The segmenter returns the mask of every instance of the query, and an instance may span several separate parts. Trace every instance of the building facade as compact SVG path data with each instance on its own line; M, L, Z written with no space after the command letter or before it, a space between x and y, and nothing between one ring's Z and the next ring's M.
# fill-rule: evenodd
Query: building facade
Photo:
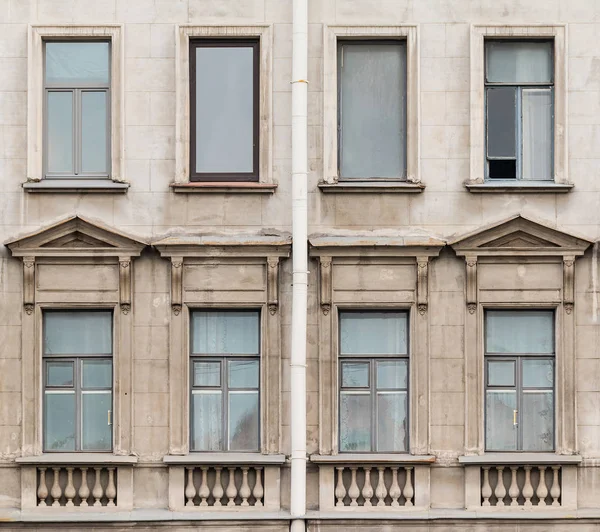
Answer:
M292 0L0 0L0 291L0 529L83 530L290 530L292 259L292 83L308 83L308 234L309 256L306 383L307 503L303 520L307 530L597 530L600 526L600 338L597 244L600 233L597 143L600 135L600 3L595 0L308 0L308 79L292 79Z

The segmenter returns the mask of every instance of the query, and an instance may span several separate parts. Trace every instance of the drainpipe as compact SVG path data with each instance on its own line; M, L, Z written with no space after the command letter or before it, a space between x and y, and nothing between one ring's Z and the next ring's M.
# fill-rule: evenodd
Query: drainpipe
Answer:
M308 256L307 233L307 186L308 164L307 129L307 69L308 41L307 0L293 0L293 14L292 91L292 230L293 276L291 354L291 489L290 508L292 520L291 532L305 532L306 492L306 358L307 312Z

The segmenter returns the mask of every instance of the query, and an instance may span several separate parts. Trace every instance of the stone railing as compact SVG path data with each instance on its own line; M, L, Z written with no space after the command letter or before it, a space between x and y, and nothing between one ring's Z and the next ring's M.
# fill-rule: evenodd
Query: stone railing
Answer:
M284 455L269 455L233 453L203 453L198 455L168 456L163 460L169 465L169 507L173 510L186 510L195 508L214 511L244 510L253 511L280 509L280 469L285 460Z
M342 454L330 456L316 455L311 456L311 461L319 465L320 510L395 511L416 508L422 509L429 507L429 466L436 458L425 456L377 454Z
M460 462L465 464L466 472L465 478L466 484L465 496L468 508L490 509L507 511L529 509L575 508L577 490L576 465L581 459L577 456L549 455L545 453L500 454L494 453L489 455L461 457Z

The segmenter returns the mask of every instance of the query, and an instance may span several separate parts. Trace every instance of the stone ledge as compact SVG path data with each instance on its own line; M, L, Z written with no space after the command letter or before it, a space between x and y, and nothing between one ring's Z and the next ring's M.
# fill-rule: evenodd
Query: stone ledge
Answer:
M108 453L47 453L39 455L16 458L15 463L23 465L70 465L132 465L138 463L138 458L135 456L116 455Z
M436 457L432 455L416 455L393 453L345 453L336 455L320 455L314 454L310 456L310 461L319 464L398 464L430 464L436 462Z
M538 453L534 452L514 453L506 452L508 453L486 453L481 455L463 456L459 456L459 463L466 465L502 465L506 464L519 465L529 465L533 464L548 465L575 465L581 463L582 457L578 455L561 455L553 453Z
M172 465L201 464L212 464L243 465L247 464L280 465L285 464L286 458L284 454L277 454L269 455L257 453L218 453L208 452L206 453L191 453L187 455L168 455L163 458L164 463Z
M279 185L272 183L240 182L188 182L186 183L171 183L170 186L175 193L206 193L237 194L273 194Z
M509 181L499 180L487 181L483 183L471 182L466 182L465 186L469 192L474 193L568 193L574 188L574 184L559 183L544 181L533 181L513 180Z
M43 179L39 181L29 181L22 184L24 190L30 193L126 193L130 186L128 183L120 182L107 179Z
M413 183L405 181L375 180L371 181L363 180L357 180L355 181L340 181L336 183L328 183L322 182L318 184L318 188L324 193L420 193L424 191L425 185L421 183Z

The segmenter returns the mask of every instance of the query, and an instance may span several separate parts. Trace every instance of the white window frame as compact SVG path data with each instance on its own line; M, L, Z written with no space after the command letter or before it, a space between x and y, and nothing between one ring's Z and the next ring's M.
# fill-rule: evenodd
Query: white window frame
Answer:
M123 25L66 25L54 26L30 25L28 31L28 92L27 101L28 119L27 142L27 179L31 182L44 181L44 40L110 40L111 88L110 129L110 165L108 178L85 178L88 187L95 188L104 183L123 183L124 157L124 85L123 81L124 53L122 42ZM77 187L81 184L77 178L68 177L60 180L52 178L52 189ZM118 188L125 190L126 186Z
M396 180L408 183L420 183L419 96L419 66L418 25L382 26L324 26L324 39L323 148L323 181L328 184L335 184L339 181L338 166L338 87L337 45L339 39L358 40L362 39L375 40L385 40L394 39L406 41L407 97L406 120L406 178ZM353 178L351 182L358 182L368 185L373 179L359 179Z
M480 185L487 184L493 186L499 185L486 180L485 121L485 39L527 40L552 39L554 46L554 154L553 175L550 182L539 182L536 186L570 185L568 178L567 107L567 98L566 25L544 25L472 25L470 48L471 59L470 74L471 83L470 98L470 129L471 133L470 144L470 178L465 185ZM517 179L514 188L521 188L532 186L531 181Z

